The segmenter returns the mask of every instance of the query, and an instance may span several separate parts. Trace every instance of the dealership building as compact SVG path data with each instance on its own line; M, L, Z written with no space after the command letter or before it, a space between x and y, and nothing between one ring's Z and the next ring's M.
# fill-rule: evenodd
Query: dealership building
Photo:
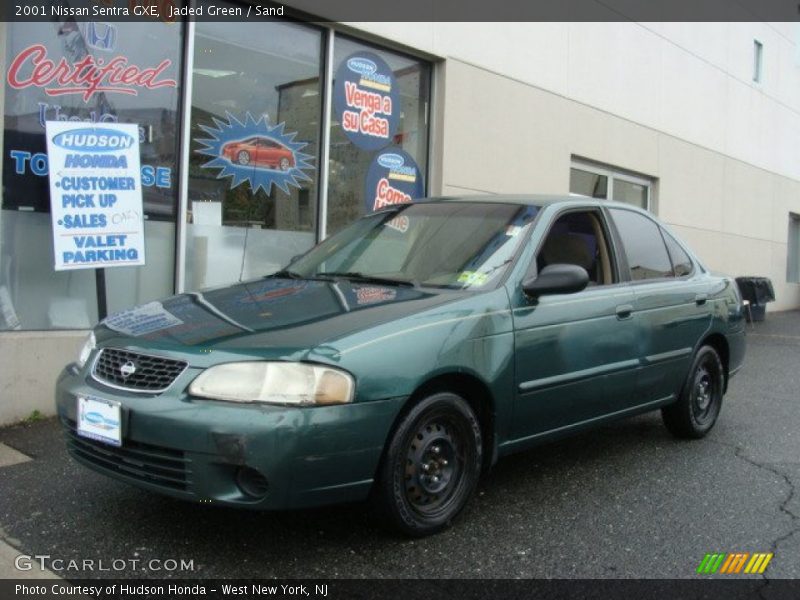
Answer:
M74 357L89 328L107 315L184 291L196 291L274 272L321 239L380 205L428 195L519 193L579 194L630 203L655 213L715 271L770 277L777 297L768 310L800 308L800 31L796 23L446 23L324 23L281 20L173 23L160 21L112 22L58 19L0 24L0 63L5 74L0 100L4 117L0 240L0 425L53 409L52 390L60 368ZM143 232L143 266L96 259L103 253L61 255L51 212L48 151L45 129L48 120L138 125L142 207L108 216ZM63 215L85 225L85 205Z

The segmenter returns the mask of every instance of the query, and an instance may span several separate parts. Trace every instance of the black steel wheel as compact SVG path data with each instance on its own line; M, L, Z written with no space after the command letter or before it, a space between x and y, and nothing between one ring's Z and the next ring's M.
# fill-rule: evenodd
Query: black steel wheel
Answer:
M407 534L418 536L428 535L446 528L465 506L474 491L480 475L482 455L482 442L479 424L469 404L459 396L445 391L426 397L412 407L399 423L391 439L380 471L376 490L381 507L392 525Z
M677 402L662 409L662 417L667 428L675 437L688 438L700 438L706 435L714 425L720 412L724 393L724 371L722 363L716 350L710 346L703 346L697 352Z

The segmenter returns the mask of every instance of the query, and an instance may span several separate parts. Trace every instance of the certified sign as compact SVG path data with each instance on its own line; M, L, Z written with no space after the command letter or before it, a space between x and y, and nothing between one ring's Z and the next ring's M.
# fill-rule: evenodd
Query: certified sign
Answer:
M52 222L56 270L65 270L106 267L145 265L145 256L138 125L134 124L121 124L109 123L98 126L75 122L46 121L46 132L49 162L49 174Z

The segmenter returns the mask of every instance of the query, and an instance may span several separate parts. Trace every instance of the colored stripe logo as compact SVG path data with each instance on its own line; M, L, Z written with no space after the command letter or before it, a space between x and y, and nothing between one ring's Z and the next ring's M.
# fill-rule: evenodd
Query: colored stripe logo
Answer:
M747 574L763 574L773 557L773 553L757 553L739 552L737 553L706 553L696 570L697 574L738 574L742 573Z

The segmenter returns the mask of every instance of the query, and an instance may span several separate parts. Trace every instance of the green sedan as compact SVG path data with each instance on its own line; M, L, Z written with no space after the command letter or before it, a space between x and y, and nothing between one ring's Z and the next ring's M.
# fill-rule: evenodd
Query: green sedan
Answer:
M67 366L57 382L56 401L71 455L86 467L136 486L190 501L257 509L286 509L368 499L390 524L411 535L427 535L447 527L468 502L481 475L502 456L618 419L660 409L667 429L678 437L701 438L715 425L730 378L742 365L746 345L742 301L732 278L712 274L680 240L650 214L627 205L574 197L495 196L431 199L389 207L363 217L272 275L214 290L181 294L110 316L94 329L75 362Z

